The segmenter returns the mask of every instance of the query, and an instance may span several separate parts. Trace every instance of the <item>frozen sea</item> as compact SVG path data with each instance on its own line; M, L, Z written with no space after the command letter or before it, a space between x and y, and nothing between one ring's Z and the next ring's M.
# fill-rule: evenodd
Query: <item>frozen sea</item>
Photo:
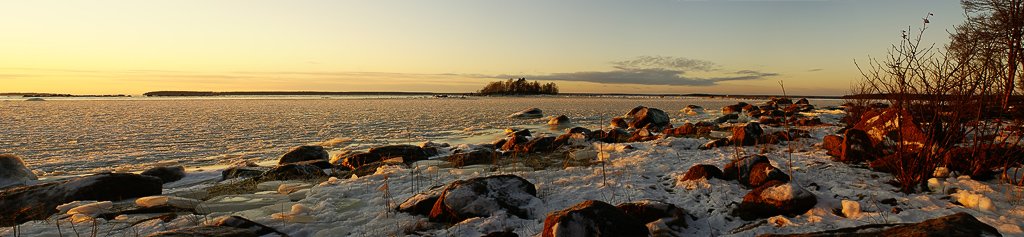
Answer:
M290 147L307 144L322 144L335 152L346 149L359 149L382 144L434 142L465 143L484 143L500 138L505 127L529 128L535 132L561 134L564 128L546 127L547 118L529 119L507 118L509 114L528 108L541 108L546 116L566 115L578 126L595 129L638 105L659 108L670 114L674 124L711 119L721 114L718 108L741 100L686 97L481 97L455 98L413 97L342 97L225 97L193 98L98 98L48 99L44 101L26 101L22 98L0 98L0 153L11 153L23 157L31 169L44 176L59 176L85 174L106 171L135 171L155 165L179 164L192 167L234 163L242 160L265 161L274 160ZM707 113L696 116L686 116L679 111L690 104L707 107ZM841 104L840 100L811 100L818 107Z

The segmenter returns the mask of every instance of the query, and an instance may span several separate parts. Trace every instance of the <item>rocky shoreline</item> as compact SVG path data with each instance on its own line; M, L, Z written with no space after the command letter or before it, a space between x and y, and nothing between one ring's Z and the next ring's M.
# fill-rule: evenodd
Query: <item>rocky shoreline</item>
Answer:
M41 183L17 156L0 156L0 189L1 235L60 236L74 233L70 226L100 226L100 235L116 235L130 231L140 236L341 236L353 235L558 236L650 236L791 234L795 236L898 235L953 233L958 236L1023 235L1024 210L1011 195L1000 196L999 189L1021 190L971 176L936 175L933 187L918 194L905 194L886 182L885 136L898 127L888 126L901 117L880 106L854 124L840 124L840 118L848 108L816 108L807 100L775 99L755 105L741 102L721 108L721 116L714 120L673 124L669 114L659 109L639 106L599 128L574 127L570 116L551 116L546 124L565 129L559 136L537 135L527 129L507 129L505 138L486 144L457 144L385 145L366 150L341 152L333 156L322 146L298 146L284 153L271 168L244 162L222 170L189 173L182 167L156 167L137 173L105 173ZM509 115L514 118L544 118L542 109L532 108ZM679 113L687 114L710 113L693 104ZM971 174L968 170L949 167L954 173Z

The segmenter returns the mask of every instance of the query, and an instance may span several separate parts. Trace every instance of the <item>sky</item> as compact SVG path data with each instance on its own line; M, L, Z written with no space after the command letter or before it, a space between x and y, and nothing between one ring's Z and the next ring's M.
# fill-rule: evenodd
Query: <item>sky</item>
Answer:
M433 1L197 0L149 1L127 0L35 0L0 2L0 82L0 92L39 92L85 94L134 94L162 90L237 91L379 91L474 92L490 81L516 77L558 83L562 92L637 93L781 94L780 80L789 94L814 95L843 95L860 76L854 62L885 55L886 49L901 39L901 30L917 30L928 13L933 13L925 41L941 45L948 41L947 31L964 20L958 0L670 0L666 1L544 0L493 1L485 0L439 0Z

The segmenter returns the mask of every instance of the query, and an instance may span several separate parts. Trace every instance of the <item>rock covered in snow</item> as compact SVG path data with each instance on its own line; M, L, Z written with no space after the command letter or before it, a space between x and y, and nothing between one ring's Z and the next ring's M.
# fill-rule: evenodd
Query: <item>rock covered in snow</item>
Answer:
M844 217L855 219L859 217L861 212L861 210L860 203L856 201L852 200L842 200L841 203L842 208L841 211Z
M722 179L723 175L722 171L717 167L713 165L702 164L698 164L691 167L684 175L679 181L683 181L703 179L709 179L713 178Z
M431 220L443 222L456 223L472 217L487 217L503 212L525 219L533 217L534 206L542 201L536 197L536 188L532 183L520 177L512 175L498 175L455 181L447 186L433 207L429 216Z
M560 126L570 125L571 123L570 119L567 116L563 115L558 115L560 116L550 118L547 124L549 125L553 125Z
M957 190L957 192L950 195L952 197L959 203L965 207L982 211L995 212L996 208L992 200L983 194L969 191L965 190Z
M24 162L20 157L10 154L0 154L0 188L18 185L24 185L39 178L29 169L27 167Z
M178 197L170 196L149 196L136 199L135 204L140 207L149 208L167 206L185 209L195 209L201 201L195 199Z
M461 150L454 154L448 157L444 158L444 160L449 162L458 167L470 165L485 164L492 164L499 155L498 151L488 148L481 148L483 147L465 151Z
M280 158L278 164L284 164L301 162L308 161L328 161L330 157L327 151L321 146L298 146L292 148Z
M651 234L643 222L629 215L621 209L604 202L592 200L588 200L566 209L549 213L544 222L544 226L541 236L546 237L553 237L618 236L628 236L645 237Z
M511 118L538 118L543 117L543 112L541 109L537 108L530 108L512 114L508 117Z
M972 215L962 212L950 215L927 220L917 223L890 225L878 225L876 224L811 233L776 235L772 234L758 236L761 237L817 237L834 236L844 237L867 236L935 236L978 237L994 237L1003 236L997 229L980 221Z
M817 199L815 195L801 187L791 183L777 181L773 180L751 191L743 197L743 201L737 208L732 211L732 215L737 216L745 220L751 220L770 217L778 215L793 216L799 215L805 213L817 204Z
M180 180L186 176L185 169L183 166L172 166L170 167L165 166L161 167L157 167L146 170L140 174L143 175L153 176L161 179L163 183L167 183L176 181Z
M883 110L871 110L863 114L859 122L856 123L853 128L865 131L874 147L899 143L893 134L900 134L899 137L906 146L913 147L922 147L925 143L926 136L923 131L910 113L906 111L894 109L885 109Z
M155 195L159 195L162 191L162 181L155 177L135 174L113 173L104 173L61 181L7 189L0 191L0 226L10 226L27 221L43 219L55 213L58 205L81 200L116 201L132 198Z

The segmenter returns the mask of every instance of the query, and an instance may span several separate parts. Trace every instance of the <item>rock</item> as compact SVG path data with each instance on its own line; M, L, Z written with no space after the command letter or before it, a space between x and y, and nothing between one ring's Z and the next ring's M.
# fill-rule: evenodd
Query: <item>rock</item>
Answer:
M659 130L664 128L670 125L670 119L668 115L663 111L659 109L653 108L648 108L644 107L632 114L632 119L628 124L630 128L644 128L649 126L655 130Z
M627 142L640 142L654 140L659 138L653 134L646 128L642 128L637 130L636 130L631 134L629 140L628 138Z
M772 235L762 235L759 237L824 237L828 236L839 237L880 236L946 236L969 237L998 236L1002 236L997 229L980 221L970 214L961 212L955 214L927 220L919 223L901 224L873 224L856 227L802 234Z
M518 136L527 137L531 137L532 135L530 130L528 129L517 130L510 128L509 128L505 130L507 136L510 137Z
M679 232L687 227L686 219L687 215L687 211L672 204L657 201L647 200L636 202L620 204L616 207L626 213L625 214L646 224L654 236L671 236L672 233ZM667 233L658 233L660 232L669 232Z
M755 171L755 167L757 164L766 163L770 165L770 161L766 156L760 155L748 155L725 165L723 171L722 179L729 180L740 180L741 183L745 183L745 185L749 185L751 173Z
M328 161L330 158L328 152L321 146L298 146L291 149L280 158L278 164L284 164L300 162L307 161Z
M437 156L442 150L451 146L450 144L446 143L442 143L440 144L428 141L423 143L420 146L429 158L430 157Z
M725 138L720 138L722 139L716 139L704 144L699 148L702 149L709 149L713 148L724 147L729 145L729 139Z
M798 126L817 126L825 124L820 120L820 118L815 117L813 118L801 118L796 120L795 123Z
M743 201L737 208L733 210L732 215L737 216L744 220L748 221L760 218L765 218L779 215L783 215L791 217L805 213L817 204L817 199L812 193L802 188L791 183L774 180L754 189L744 196Z
M177 181L182 179L186 175L184 166L175 166L173 167L158 167L149 169L142 172L141 175L153 176L161 179L163 183L167 183Z
M615 128L628 128L629 126L627 122L623 118L615 117L617 118L612 118L610 122L610 127L614 129Z
M431 188L426 191L416 194L407 199L399 205L397 209L398 211L416 215L429 216L435 204L447 187L447 185L439 185Z
M244 229L255 232L257 235L262 236L272 235L277 236L288 236L288 235L268 226L255 222L239 216L227 216L229 217L224 217L214 220L211 226L226 227L232 227L237 228Z
M730 143L743 146L750 146L758 144L758 138L764 133L759 123L754 122L750 122L742 126L737 126L732 129L733 133L729 139Z
M166 231L157 232L146 236L148 237L259 237L261 235L249 230L231 227L221 226L197 226L195 227L190 227Z
M783 121L777 118L772 117L768 116L762 116L758 118L758 123L773 126L781 126Z
M140 207L147 208L159 207L163 206L167 206L185 209L195 209L201 201L195 199L178 197L170 196L149 196L147 197L143 197L135 200L136 205Z
M492 149L484 148L479 148L474 150L466 151L460 151L444 159L457 167L472 165L485 164L493 164L498 157L499 157L499 153Z
M900 142L894 135L902 133L901 140L905 143L904 147L914 150L922 148L927 137L911 115L905 111L893 109L886 109L882 110L872 110L864 113L860 121L855 124L853 128L865 131L871 141L873 147L890 146Z
M842 157L843 143L844 138L842 136L832 135L826 135L822 141L822 148L828 152L825 154L835 157Z
M698 129L694 124L690 123L685 123L679 127L672 129L673 128L663 130L664 136L669 137L681 137L698 134Z
M755 163L751 169L748 179L739 179L740 183L750 188L758 187L772 181L777 181L786 182L790 181L790 177L779 169L766 162Z
M949 161L948 169L971 177L971 179L985 181L995 178L997 173L995 169L1003 167L1007 161L1005 157L1024 157L1024 149L1018 146L995 144L980 144L980 145L968 147L957 147L949 150L945 155L945 160ZM1021 159L1015 159L1019 162Z
M537 108L530 108L512 114L508 117L511 118L539 118L543 117L543 111Z
M688 105L688 106L680 111L681 112L685 114L693 116L693 115L697 115L703 112L704 110L702 107L694 105Z
M573 127L566 132L570 134L575 133L580 133L585 135L588 136L593 132L589 129L581 127Z
M628 141L631 136L626 130L619 128L614 128L607 131L596 131L595 136L599 141L607 143L620 143Z
M720 123L719 124L728 122L732 120L736 120L739 119L739 115L737 114L732 113L728 114L725 114L715 120L716 123Z
M722 179L723 175L722 171L717 167L713 165L702 164L698 164L691 167L684 175L680 181L694 180L701 179L709 179L713 178Z
M627 214L620 209L607 203L593 200L588 200L566 209L549 213L544 222L544 226L541 237L562 237L591 236L595 237L604 236L628 236L645 237L650 235L648 228L639 220Z
M260 167L239 167L229 167L222 171L222 177L221 181L229 179L237 178L241 178L256 177L261 175L269 169L264 168Z
M11 226L32 220L42 220L55 213L59 205L75 201L89 200L104 201L118 201L126 199L162 194L162 182L159 178L134 174L114 173L106 173L35 185L11 188L0 191L0 226Z
M748 104L744 102L740 102L737 104L731 105L723 107L722 109L722 113L725 114L732 114L739 113L741 112L743 107L747 106Z
M549 152L553 151L559 147L554 143L556 137L539 137L531 140L522 147L522 152Z
M851 129L847 129L844 133L844 137L840 159L837 161L846 162L873 161L881 155L881 152L877 150L871 145L871 141L868 134L862 130L853 128Z
M519 237L519 235L514 232L510 230L508 230L504 231L492 232L484 235L481 237Z
M509 138L508 138L506 142L502 145L501 150L506 151L518 151L522 150L525 145L530 141L527 137L523 136L513 136Z
M547 124L550 125L567 125L571 124L570 119L566 116L564 115L560 115L556 117L553 117L549 120Z
M369 149L368 153L375 154L383 159L387 159L397 157L402 157L405 164L410 164L416 161L424 160L428 158L428 154L421 147L413 145L389 145Z
M795 104L802 105L808 105L810 104L808 100L806 98L802 98L798 100Z
M259 180L262 181L286 180L307 179L314 179L328 176L321 168L313 165L299 164L286 164L274 167L260 175Z
M508 140L503 138L495 141L490 144L491 145L496 149L499 148L503 147L504 145L507 141Z
M0 154L0 189L7 187L18 185L24 185L28 184L32 181L39 179L30 169L28 169L24 162L20 157L10 154Z
M520 177L512 175L498 175L457 181L450 184L442 193L430 212L429 218L434 221L450 223L457 223L472 217L488 217L500 212L504 212L525 219L532 218L534 210L529 209L532 203L541 202L536 196L536 188L532 183Z
M770 101L767 103L775 106L779 106L793 104L792 100L788 98L776 98L772 97L774 98L770 98Z
M859 202L851 200L842 200L841 203L842 209L841 213L842 213L844 217L849 218L855 219L860 216L861 211Z

